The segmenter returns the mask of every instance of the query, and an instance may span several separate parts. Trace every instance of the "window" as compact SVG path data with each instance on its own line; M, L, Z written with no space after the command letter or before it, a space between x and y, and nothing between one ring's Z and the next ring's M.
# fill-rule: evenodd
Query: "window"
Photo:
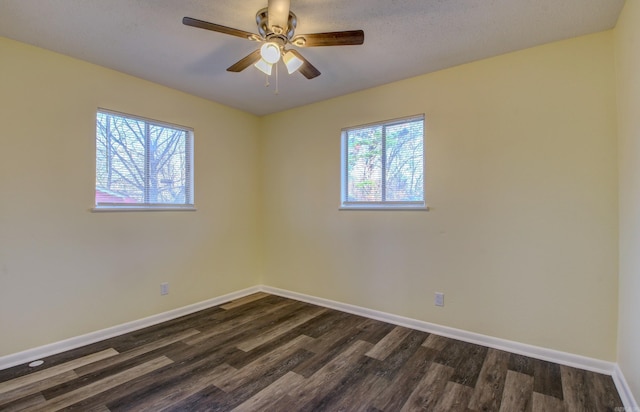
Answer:
M193 133L191 129L99 109L96 118L96 178L95 199L96 209L124 210L183 209L193 209Z
M342 209L426 209L424 197L424 115L343 129L342 134Z

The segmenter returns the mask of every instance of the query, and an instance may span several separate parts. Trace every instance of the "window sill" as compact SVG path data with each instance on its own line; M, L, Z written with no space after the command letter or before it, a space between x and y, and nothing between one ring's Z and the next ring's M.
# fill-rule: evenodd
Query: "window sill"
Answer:
M342 205L344 206L339 207L339 211L420 211L425 212L430 210L428 205L413 206L413 205L353 205L346 206Z
M193 212L198 210L193 206L186 207L174 206L163 207L133 206L97 206L89 210L93 213L112 212L164 212L169 211L173 212L177 211L184 212Z

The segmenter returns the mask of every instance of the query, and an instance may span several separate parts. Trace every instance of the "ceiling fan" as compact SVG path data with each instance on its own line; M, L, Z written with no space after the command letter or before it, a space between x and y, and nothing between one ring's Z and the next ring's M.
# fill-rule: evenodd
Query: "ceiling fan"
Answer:
M360 30L343 31L296 35L297 17L290 9L290 0L268 0L268 7L259 10L255 16L259 34L252 33L184 16L182 22L186 25L244 38L250 40L264 43L261 47L229 67L226 71L235 72L241 72L252 64L266 74L270 75L273 67L282 58L290 75L297 70L308 79L315 78L321 74L319 70L310 63L295 49L290 46L303 47L357 45L364 44L364 32Z

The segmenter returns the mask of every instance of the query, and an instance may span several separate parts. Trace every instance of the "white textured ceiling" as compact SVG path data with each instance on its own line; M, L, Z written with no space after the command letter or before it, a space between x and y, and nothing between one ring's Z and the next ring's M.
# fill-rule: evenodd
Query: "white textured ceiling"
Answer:
M185 26L180 21L186 16L256 33L255 13L268 4L265 0L0 0L0 35L104 66L196 95L258 115L267 114L480 59L541 44L613 28L625 0L291 0L291 9L298 17L297 34L360 29L365 31L365 45L306 48L298 50L323 73L310 81L297 72L289 76L281 66L279 80L279 95L274 94L273 75L270 88L264 88L265 76L252 66L240 73L227 73L226 68L258 47L256 43L240 38Z

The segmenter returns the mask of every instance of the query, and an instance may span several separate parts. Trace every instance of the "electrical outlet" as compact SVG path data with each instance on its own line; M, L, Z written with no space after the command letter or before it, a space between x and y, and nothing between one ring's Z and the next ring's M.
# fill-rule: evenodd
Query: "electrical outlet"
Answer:
M161 283L160 288L160 294L163 295L167 295L169 292L169 285L166 281L165 283Z
M444 306L444 293L438 292L436 292L435 295L435 300L434 302L436 306Z

